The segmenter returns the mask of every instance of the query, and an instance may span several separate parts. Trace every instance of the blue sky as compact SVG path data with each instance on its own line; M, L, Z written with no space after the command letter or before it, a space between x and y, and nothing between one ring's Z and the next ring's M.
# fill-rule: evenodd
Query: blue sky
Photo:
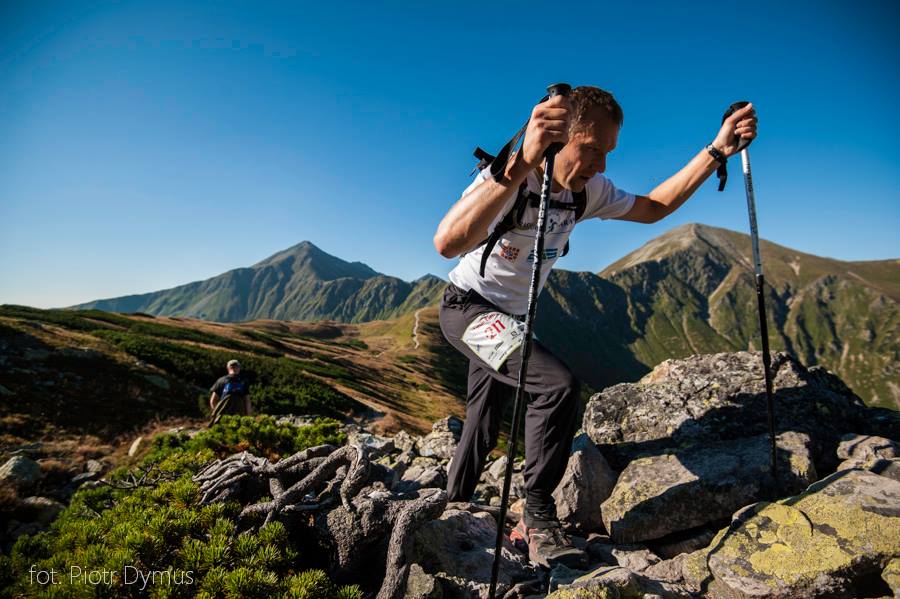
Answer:
M899 258L900 118L899 4L894 1L849 2L625 3L354 3L156 2L3 2L0 11L0 302L48 307L171 287L251 264L305 239L346 260L361 260L381 272L411 280L429 272L444 277L456 262L439 257L431 242L438 221L468 183L474 145L497 149L518 128L549 83L593 84L614 92L626 114L617 149L609 158L607 174L619 187L643 194L677 170L715 135L723 108L736 99L752 99L760 116L760 138L751 146L761 237L806 252L849 260ZM727 191L717 194L713 178L677 213L654 225L597 220L580 225L559 268L596 271L679 223L700 222L747 232L749 223L737 159Z

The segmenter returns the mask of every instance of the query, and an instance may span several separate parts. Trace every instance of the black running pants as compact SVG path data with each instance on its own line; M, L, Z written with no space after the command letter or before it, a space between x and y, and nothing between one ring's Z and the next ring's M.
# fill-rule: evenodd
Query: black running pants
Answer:
M521 350L515 351L497 371L480 359L461 339L466 327L480 315L500 310L473 290L464 291L450 283L444 292L440 308L440 324L444 335L453 346L469 358L468 385L466 415L461 439L452 461L447 489L450 501L470 501L488 456L496 444L505 400L514 398L521 358ZM525 391L533 398L527 405L524 431L526 455L524 474L526 493L526 524L538 526L557 517L552 494L564 474L577 424L579 384L568 367L535 339L529 360Z

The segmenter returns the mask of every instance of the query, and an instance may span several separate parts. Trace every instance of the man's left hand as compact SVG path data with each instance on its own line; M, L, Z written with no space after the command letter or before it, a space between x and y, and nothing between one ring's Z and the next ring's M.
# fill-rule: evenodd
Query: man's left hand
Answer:
M753 140L757 135L757 117L752 102L746 106L738 110L724 121L721 128L712 144L715 148L724 153L727 158L738 152L739 139Z

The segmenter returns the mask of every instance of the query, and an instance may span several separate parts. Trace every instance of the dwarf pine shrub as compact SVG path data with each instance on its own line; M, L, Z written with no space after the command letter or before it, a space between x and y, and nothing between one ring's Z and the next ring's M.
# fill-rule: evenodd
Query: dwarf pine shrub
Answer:
M243 507L234 502L200 505L199 487L191 477L211 460L246 448L262 455L278 456L323 443L341 443L343 439L335 421L323 420L306 427L276 424L273 418L224 417L219 424L189 440L186 435L165 435L155 439L151 453L143 459L139 469L152 464L172 476L157 483L126 490L109 486L78 490L69 506L46 532L18 538L10 557L0 556L0 587L6 596L83 597L294 597L334 599L361 599L361 590L354 585L338 587L320 570L309 570L309 561L295 549L283 524L275 522L257 532L238 533L236 518ZM108 477L114 481L123 480L128 472L122 467Z
M350 372L333 365L287 358L229 352L169 342L128 332L101 330L92 333L139 359L159 367L189 383L206 388L222 374L224 363L238 355L242 365L242 373L250 382L250 395L257 410L269 413L294 413L299 412L338 417L353 409L361 407L357 402L323 382L308 375L307 372L334 378L350 378Z

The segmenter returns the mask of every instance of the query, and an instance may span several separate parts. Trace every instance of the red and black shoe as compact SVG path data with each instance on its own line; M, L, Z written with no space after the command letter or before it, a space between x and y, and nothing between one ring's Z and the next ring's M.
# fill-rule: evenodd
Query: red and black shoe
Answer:
M531 562L540 566L550 569L559 563L571 568L578 569L587 567L588 559L586 552L574 546L568 536L564 532L559 522L553 522L546 526L536 527L528 527L521 519L510 534L510 539L517 548L527 554Z

